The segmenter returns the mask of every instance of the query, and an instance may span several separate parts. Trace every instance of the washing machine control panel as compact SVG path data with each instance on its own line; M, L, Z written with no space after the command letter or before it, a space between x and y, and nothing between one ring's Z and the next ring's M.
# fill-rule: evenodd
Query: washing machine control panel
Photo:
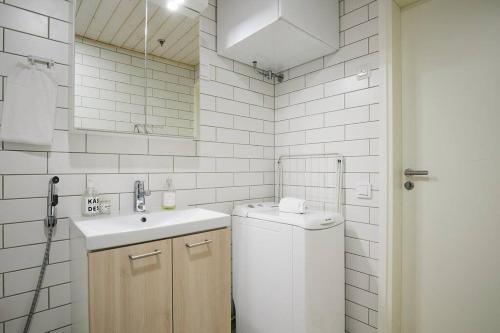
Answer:
M262 202L260 203L251 203L243 205L236 206L233 211L233 215L245 217L247 217L249 212L258 210L267 209L275 207L278 207L278 204L274 202Z

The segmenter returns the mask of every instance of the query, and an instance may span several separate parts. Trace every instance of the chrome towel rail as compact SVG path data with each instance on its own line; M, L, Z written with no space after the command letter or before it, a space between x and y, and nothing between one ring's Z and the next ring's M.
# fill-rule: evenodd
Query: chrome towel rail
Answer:
M344 158L342 154L336 153L319 153L315 154L299 154L283 155L279 156L277 161L278 167L278 204L281 199L283 194L283 160L288 159L299 159L319 157L331 157L337 159L337 171L336 169L337 177L337 194L336 192L337 200L337 212L342 215L342 178L343 166Z

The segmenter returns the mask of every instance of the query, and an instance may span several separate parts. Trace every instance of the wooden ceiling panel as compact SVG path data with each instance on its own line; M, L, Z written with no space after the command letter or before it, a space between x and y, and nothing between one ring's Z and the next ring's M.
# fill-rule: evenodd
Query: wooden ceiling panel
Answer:
M140 52L144 52L145 0L77 0L75 10L76 14L75 29L76 34L83 37L131 50ZM171 12L156 3L148 1L148 37L147 41L148 53L194 66L199 63L198 18L196 12L188 9ZM163 47L159 45L158 39L164 39L165 43ZM205 0L195 0L199 2Z
M158 40L161 39L166 39L179 24L182 23L183 17L178 15L171 15L165 19L165 20L158 30L153 34L148 34L148 41L147 45L148 49L148 52L155 54L155 50L160 47Z
M158 7L158 10L154 13L153 17L149 20L148 25L148 35L151 36L155 36L155 34L159 31L162 26L169 18L171 14L171 12L162 7ZM144 40L144 36L141 36L142 40L141 41L143 44Z
M421 0L395 0L396 2L401 8L404 7L408 6L417 2Z
M95 40L106 43L111 44L114 37L118 33L122 26L134 10L139 6L142 1L138 0L122 0L113 13L107 22L104 23L104 28L99 35ZM84 35L83 37L88 37ZM122 45L115 45L118 46Z
M78 12L79 6L80 8L81 2L83 0L76 0L75 7L75 13Z
M188 45L181 50L174 56L174 60L184 63L191 63L194 61L195 63L199 63L199 52L198 54L199 46L199 39L197 35L194 40L190 41Z
M125 41L133 34L136 29L140 29L142 25L142 31L144 31L145 12L145 8L140 4L134 8L134 9L118 29L117 33L116 33L111 42L112 45L116 45L124 48Z
M106 24L109 20L119 4L121 0L107 0L103 1L101 0L99 7L96 11L92 20L86 31L84 32L86 37L92 39L96 40L99 36L103 30Z
M198 28L199 30L197 23L190 28L190 29L184 36L176 41L172 45L167 45L166 50L162 55L162 57L176 60L176 55L178 55L184 48L189 47L190 43L197 37L198 33Z
M155 49L151 50L153 54L163 57L167 54L170 48L174 46L187 36L188 36L189 32L194 25L196 25L197 21L185 18L182 18L181 23L177 25L175 29L169 33L167 37L165 38L165 42L163 46L158 45Z
M80 3L79 9L76 14L75 29L76 33L79 34L85 33L89 26L95 14L95 13L99 6L100 0L85 0Z
M142 13L141 21L139 25L130 33L126 39L122 44L122 48L132 49L138 51L144 51L144 44L141 40L143 41L145 25L145 21L143 17L143 13ZM158 9L158 7L152 8L148 8L148 32L149 30L149 23L154 14Z

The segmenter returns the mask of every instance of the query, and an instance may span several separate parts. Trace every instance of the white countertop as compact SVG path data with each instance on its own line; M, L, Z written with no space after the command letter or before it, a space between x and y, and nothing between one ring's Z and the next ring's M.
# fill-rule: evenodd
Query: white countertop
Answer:
M230 226L230 216L226 214L221 213L199 208L193 208L180 210L125 214L101 215L90 217L76 216L71 218L71 227L78 231L72 233L72 237L84 238L86 249L90 251L119 246L150 241L160 239L172 237L226 227Z

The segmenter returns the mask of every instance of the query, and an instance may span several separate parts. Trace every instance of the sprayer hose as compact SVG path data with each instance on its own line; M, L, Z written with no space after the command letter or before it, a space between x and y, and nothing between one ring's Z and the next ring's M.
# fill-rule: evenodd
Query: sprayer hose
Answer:
M52 239L53 231L54 227L51 226L46 229L48 230L46 246L42 263L35 292L30 309L24 329L22 333L28 333L31 323L37 304L39 296L43 282L46 268L49 262L49 257Z

